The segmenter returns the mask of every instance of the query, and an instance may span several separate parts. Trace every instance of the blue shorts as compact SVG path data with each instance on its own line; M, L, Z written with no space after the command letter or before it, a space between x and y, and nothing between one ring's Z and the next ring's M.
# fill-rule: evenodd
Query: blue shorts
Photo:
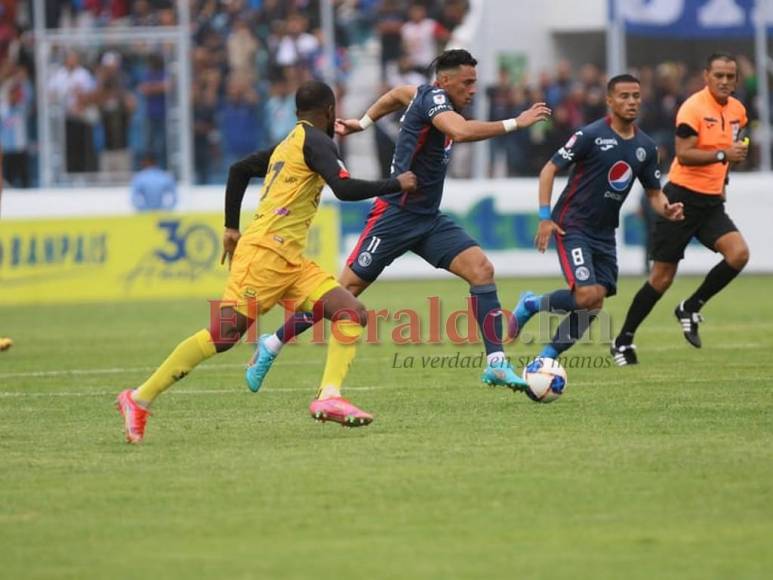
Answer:
M616 245L614 238L608 239L600 239L575 231L567 231L565 236L555 236L557 249L560 263L564 276L571 289L580 286L600 285L606 288L608 297L616 295L618 272Z
M448 269L453 259L464 250L479 244L446 215L440 212L428 215L415 213L401 209L378 198L373 205L357 243L347 260L347 264L357 276L366 281L371 282L378 278L382 271L397 258L410 251L421 257L436 268Z

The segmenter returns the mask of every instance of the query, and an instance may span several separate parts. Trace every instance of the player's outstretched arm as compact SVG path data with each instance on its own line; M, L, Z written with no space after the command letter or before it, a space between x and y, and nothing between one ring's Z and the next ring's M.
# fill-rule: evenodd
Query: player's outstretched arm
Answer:
M439 130L455 142L471 142L483 140L499 136L521 128L525 128L550 117L551 111L545 103L537 103L529 109L520 114L517 118L490 122L465 119L462 115L454 111L447 111L437 114L432 120L433 125Z
M318 130L307 130L303 151L305 162L311 169L320 175L331 188L336 197L344 201L357 201L388 194L403 191L410 192L415 191L417 183L415 175L410 171L393 178L372 181L351 178L349 173L339 156L336 144L329 136Z
M534 243L539 252L545 252L554 233L561 235L565 234L564 230L553 221L551 217L550 208L551 200L555 177L560 168L553 161L548 161L543 167L539 176L539 213L540 221Z
M666 219L672 221L680 221L684 219L684 208L682 202L670 203L668 199L660 189L647 189L646 194L653 209L657 214Z
M336 133L342 136L362 131L381 118L408 106L416 93L417 87L413 85L404 85L393 88L383 95L369 108L361 119L337 119L335 129Z

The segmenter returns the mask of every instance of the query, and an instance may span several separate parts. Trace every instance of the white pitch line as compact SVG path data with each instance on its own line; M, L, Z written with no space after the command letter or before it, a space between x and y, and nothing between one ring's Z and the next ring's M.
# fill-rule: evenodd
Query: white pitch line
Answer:
M114 374L154 371L157 367L151 367L120 367L88 369L66 369L46 371L30 371L7 373L0 373L0 379L9 378L26 378L87 375ZM215 370L239 368L246 368L245 363L231 363L227 364L213 364L203 365L196 368L196 372L207 370ZM316 361L302 360L290 362L286 364L297 365L308 365L323 364L324 361ZM387 358L379 357L363 357L354 359L365 362L371 362L388 360Z
M47 398L70 397L116 397L117 391L59 392L31 392L27 391L11 392L0 392L0 398ZM170 391L170 395L174 396L231 395L235 396L250 395L245 389L182 389ZM344 391L371 391L390 390L395 391L406 390L427 390L444 388L443 384L429 384L425 382L420 385L394 386L370 386L346 387ZM266 387L259 392L263 395L268 394L307 391L311 394L314 389L307 387ZM570 381L570 388L583 387L597 387L614 383L614 378L607 381ZM678 379L681 384L694 384L715 383L717 379L709 377L692 377ZM645 381L654 384L671 383L675 379L671 376L650 376ZM746 381L753 382L768 381L768 377L748 377ZM495 387L495 390L502 392L507 390L503 387ZM483 385L471 384L469 388L479 388Z
M53 392L49 393L39 392L0 392L0 398L6 397L10 398L25 397L37 398L58 397L98 397L117 396L117 391L92 391L88 392ZM169 392L172 396L187 395L235 395L239 396L251 394L244 389L235 389L231 390L211 389L183 389ZM288 392L307 391L313 394L315 389L312 387L275 387L262 390L260 394L279 392ZM367 391L383 389L388 387L365 386L360 387L346 387L345 391Z

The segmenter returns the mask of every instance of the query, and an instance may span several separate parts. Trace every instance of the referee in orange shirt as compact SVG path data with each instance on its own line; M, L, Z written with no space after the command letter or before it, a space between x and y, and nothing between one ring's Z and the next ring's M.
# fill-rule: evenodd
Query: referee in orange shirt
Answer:
M658 219L653 236L653 266L648 280L637 293L629 308L623 327L611 347L611 354L619 366L638 363L633 341L636 330L671 284L688 243L695 236L705 247L722 254L723 258L709 273L696 291L676 307L675 313L687 341L696 348L702 347L697 327L703 320L700 311L707 301L733 280L749 261L749 248L725 209L725 191L730 164L741 162L747 157L748 143L740 141L739 134L748 122L745 106L732 96L738 80L737 63L734 55L715 53L708 58L704 72L705 88L689 97L678 110L676 121L676 156L670 169L669 180L663 190L671 203L680 202L684 204L685 220L677 222Z

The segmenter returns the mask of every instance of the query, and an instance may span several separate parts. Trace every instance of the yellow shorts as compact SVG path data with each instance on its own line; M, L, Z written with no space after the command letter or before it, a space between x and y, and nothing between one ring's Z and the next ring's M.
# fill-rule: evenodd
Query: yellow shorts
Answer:
M292 301L296 310L311 311L314 303L332 289L339 286L334 276L323 270L313 261L303 257L301 264L292 264L273 251L261 246L245 244L237 246L231 265L230 273L223 297L224 302L235 303L235 309L240 313L251 318L268 311L281 300Z

